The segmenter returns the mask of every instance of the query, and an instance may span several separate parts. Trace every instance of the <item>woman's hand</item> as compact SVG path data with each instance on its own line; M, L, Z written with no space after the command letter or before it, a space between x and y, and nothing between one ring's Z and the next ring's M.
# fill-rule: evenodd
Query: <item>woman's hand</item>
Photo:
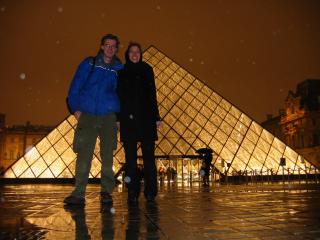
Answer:
M156 121L156 124L157 128L161 128L162 126L162 121Z
M76 111L75 113L74 111L74 115L77 120L78 122L81 115L81 112L80 111Z

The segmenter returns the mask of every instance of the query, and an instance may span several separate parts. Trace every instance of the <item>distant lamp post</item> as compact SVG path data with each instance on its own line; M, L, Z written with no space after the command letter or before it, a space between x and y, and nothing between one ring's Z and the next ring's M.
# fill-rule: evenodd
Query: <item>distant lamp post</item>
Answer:
M283 182L284 180L284 168L286 165L286 159L283 157L281 157L280 160L280 165L282 168Z

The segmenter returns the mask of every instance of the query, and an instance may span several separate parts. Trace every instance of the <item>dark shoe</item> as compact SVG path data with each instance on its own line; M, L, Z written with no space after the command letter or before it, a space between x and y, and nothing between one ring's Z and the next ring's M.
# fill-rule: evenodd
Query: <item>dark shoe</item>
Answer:
M64 199L64 203L68 205L77 205L81 206L85 205L85 199L83 197L79 197L71 195L69 196L68 196Z
M147 202L155 202L155 196L151 195L146 195L146 198Z
M113 202L113 200L111 194L107 192L104 192L100 194L100 200L101 204L112 204Z

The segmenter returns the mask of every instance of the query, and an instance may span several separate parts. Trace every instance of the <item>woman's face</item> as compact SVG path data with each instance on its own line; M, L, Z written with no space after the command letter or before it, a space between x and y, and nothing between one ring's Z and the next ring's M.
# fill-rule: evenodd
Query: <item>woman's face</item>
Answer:
M136 46L132 46L131 48L130 46L129 53L129 58L131 62L136 63L140 61L140 56L141 54L139 48Z

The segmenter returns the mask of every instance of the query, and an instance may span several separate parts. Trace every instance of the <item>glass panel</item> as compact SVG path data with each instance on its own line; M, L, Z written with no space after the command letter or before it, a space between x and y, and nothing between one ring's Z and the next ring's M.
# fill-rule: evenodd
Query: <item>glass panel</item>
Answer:
M215 108L215 113L222 118L224 118L225 117L227 113L224 109L219 106L217 106L216 110Z
M54 176L48 167L39 177L40 178L54 178Z
M269 144L261 138L260 138L258 142L257 146L261 149L266 153L268 153L271 145Z
M61 138L54 146L54 147L59 155L61 155L69 146L69 145L64 138Z
M54 129L53 131L48 134L47 138L53 146L62 136L57 129Z
M193 121L191 117L190 119L190 115L189 117L186 113L184 113L180 116L179 120L186 126L190 126L188 125Z
M182 110L176 106L172 106L174 107L170 110L170 114L171 113L177 118L179 118L182 113Z
M279 152L284 153L286 145L281 141L277 138L275 138L273 142L272 146L278 150Z
M168 75L166 76L171 76L174 72L172 69L168 68L167 68L162 71L166 74Z
M247 131L248 127L247 129L247 125L246 127L241 121L238 121L235 127L235 129L241 133L243 135L245 135Z
M205 94L209 97L210 97L213 91L208 87L205 85L204 85L201 92Z
M224 99L223 98L219 105L223 108L228 112L231 107L231 104Z
M101 167L101 163L96 157L92 160L92 164L90 172L93 177L95 177L99 174Z
M77 125L77 121L74 116L75 115L69 115L68 119L67 120L71 125L71 126L75 127Z
M199 110L199 108L200 110L203 105L200 101L195 98L194 98L192 102L191 103L191 104L194 108Z
M177 119L176 120L175 116L173 116L170 112L166 115L165 119L168 124L168 125L172 126L175 122Z
M217 139L213 138L209 146L210 146L211 149L218 154L219 154L223 146Z
M250 156L249 152L244 149L245 148L240 147L237 153L237 157L241 159L244 163L246 163L249 161L251 154Z
M197 96L197 98L201 103L206 104L208 97L205 95L200 91Z
M221 142L223 145L227 140L228 136L219 129L218 129L215 135L215 138Z
M186 90L179 85L176 85L175 88L175 93L179 96L177 97L181 97L185 91Z
M264 140L270 144L273 142L274 136L266 130L264 128L261 135L261 136Z
M213 111L204 105L203 106L200 111L200 113L204 115L206 118L210 118L213 112Z
M208 132L203 129L199 135L199 138L207 145L209 144L212 138L212 137Z
M231 163L233 159L234 155L235 154L231 154L233 153L231 152L225 147L224 147L220 154L220 156L224 159L225 159L226 162Z
M236 142L229 138L226 144L226 146L228 149L229 150L234 154L236 153L239 147L239 146Z
M241 116L239 120L244 124L249 127L251 123L251 119L244 114L241 114Z
M164 58L160 60L166 65L168 65L172 63L172 60L168 59L170 58L164 57Z
M213 101L209 99L208 99L206 103L206 106L213 111L215 110L218 105Z
M166 66L161 60L157 65L157 66L162 72L166 67Z
M166 153L169 154L172 148L173 148L173 144L166 139L163 139L160 144L160 148Z
M34 147L32 148L26 153L24 157L26 161L27 161L29 165L32 165L40 156L40 155L36 148Z
M43 156L43 158L47 165L50 165L58 156L57 152L53 149L55 148L50 148Z
M34 174L33 173L29 167L21 176L18 177L21 178L35 178Z
M250 129L251 129L258 135L260 135L263 129L260 125L255 122L252 122L251 127L250 125Z
M221 124L222 120L219 116L214 113L213 113L210 119L210 121L216 125L218 128Z
M239 158L235 157L235 158L232 163L232 167L239 172L239 174L245 170L246 168L246 164L242 162Z
M18 177L29 167L24 158L22 158L24 157L20 158L18 162L17 162L12 166L12 170L17 177Z
M245 138L242 143L241 146L246 149L249 153L252 153L255 146L251 141L246 138Z
M252 169L258 174L260 173L260 169L262 169L262 163L261 163L256 159L252 156L251 157L248 163L248 166Z
M174 62L172 62L168 67L172 69L174 72L178 70L177 69L180 67Z
M196 116L197 112L194 108L189 105L185 112L192 118L194 118Z
M191 86L186 90L194 96L197 96L198 92L199 94L199 89L195 88L193 85L189 85Z
M201 90L203 88L204 84L198 79L196 79L193 83L193 84L197 89Z
M173 127L173 130L174 128L176 132L181 135L183 134L186 128L187 127L183 125L180 121L176 121L176 122Z
M175 73L172 75L172 78L176 84L180 82L182 79L182 78L179 74Z
M47 151L51 146L51 145L47 139L45 138L43 138L36 146L37 149L41 155Z
M249 131L247 133L246 138L250 140L251 142L256 143L257 143L257 142L259 138L260 137L251 130L250 128Z
M183 154L187 154L188 149L189 151L190 145L190 144L183 139L179 139L177 143L176 144L176 148L180 150L182 153Z
M160 60L155 57L153 55L152 57L148 59L148 63L150 63L150 65L155 66L159 61Z
M64 169L58 177L61 178L73 178L73 174L68 170L70 169L65 168L67 169Z
M158 79L158 85L157 87L159 88L161 83L161 85L167 82L169 78L168 75L162 72L160 73L159 73L156 79L157 81Z
M198 124L202 127L206 124L207 120L202 114L198 113L195 119Z
M217 103L219 103L221 100L222 99L217 93L213 92L212 92L211 96L209 97Z
M236 141L236 142L240 144L243 138L243 135L239 132L236 130L234 128L231 134L231 138Z
M32 170L35 175L35 177L38 177L41 173L45 171L46 168L47 170L47 165L45 163L42 158L39 158L31 167Z
M178 74L183 77L186 76L187 72L182 68L179 68L177 71Z
M261 163L263 164L265 161L267 154L258 148L255 148L255 149L252 155Z
M165 98L161 103L162 106L166 108L166 110L170 110L173 105L173 102L171 101L167 98Z
M190 123L189 127L190 131L191 131L196 135L198 135L201 129L201 127L194 121Z
M158 51L155 55L156 58L160 60L165 57L163 53L162 55L162 53Z
M237 119L233 117L229 112L225 118L225 121L229 123L228 124L232 126L233 127L236 125L237 121Z
M241 113L236 107L232 106L230 110L230 112L237 120L241 115Z
M56 161L52 163L53 164L49 166L49 167L54 175L55 177L59 177L58 176L66 167L64 163L63 162L60 157L56 160Z
M184 79L182 79L179 84L182 88L187 89L188 89L188 88L190 85L190 83Z
M61 157L65 164L66 165L68 166L72 161L75 161L76 157L76 155L71 148L68 148L63 154Z
M176 102L176 107L177 105L180 109L185 110L188 105L188 103L184 100L181 98Z
M195 80L195 76L194 78L191 74L186 74L184 78L187 82L191 83Z
M232 133L232 128L229 124L224 121L224 122L221 123L220 128L221 129L228 135L230 135L231 131Z

